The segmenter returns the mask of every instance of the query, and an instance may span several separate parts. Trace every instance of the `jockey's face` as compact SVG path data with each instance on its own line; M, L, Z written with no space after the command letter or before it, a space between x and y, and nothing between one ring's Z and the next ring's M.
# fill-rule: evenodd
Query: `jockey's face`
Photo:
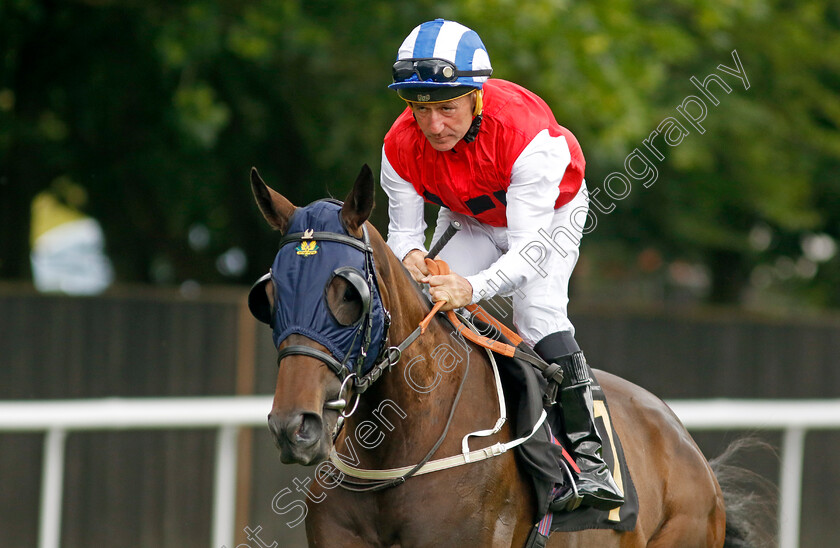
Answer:
M472 124L475 101L474 93L445 102L429 104L419 103L412 103L412 108L416 121L433 148L438 151L447 151L453 148L457 142L463 138Z

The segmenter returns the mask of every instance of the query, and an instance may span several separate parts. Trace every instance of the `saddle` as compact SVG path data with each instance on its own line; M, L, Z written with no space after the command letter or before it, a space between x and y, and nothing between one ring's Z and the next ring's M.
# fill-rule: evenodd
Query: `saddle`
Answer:
M596 423L603 445L603 456L617 484L624 491L625 501L623 505L607 512L588 507L580 507L573 511L551 512L550 504L559 490L571 480L568 473L576 467L563 446L565 434L562 429L561 408L558 403L545 408L548 416L541 431L516 449L516 457L531 479L538 502L535 528L531 535L539 534L546 539L552 531L576 531L593 528L601 528L628 531L634 529L638 513L638 497L629 472L620 440L613 427L605 394L590 368ZM521 436L529 431L542 412L549 383L539 369L517 356L495 353L504 392L511 414L514 436ZM479 332L492 334L490 338L501 344L509 345L513 343L500 328L508 329L480 307L472 305L470 322ZM519 342L516 348L532 357L539 358L524 342ZM525 546L540 547L539 543Z

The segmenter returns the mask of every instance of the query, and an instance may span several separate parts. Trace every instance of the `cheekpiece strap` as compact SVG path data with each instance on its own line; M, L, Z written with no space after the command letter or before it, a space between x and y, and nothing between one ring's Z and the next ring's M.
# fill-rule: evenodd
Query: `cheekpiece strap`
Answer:
M279 367L281 360L285 357L291 355L304 355L318 359L323 362L343 381L348 374L347 369L329 354L318 349L303 345L291 345L284 348L278 352L277 361Z

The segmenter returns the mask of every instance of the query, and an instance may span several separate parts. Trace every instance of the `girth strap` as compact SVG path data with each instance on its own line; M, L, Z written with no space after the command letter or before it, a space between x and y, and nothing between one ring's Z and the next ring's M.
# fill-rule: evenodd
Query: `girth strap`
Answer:
M419 466L408 466L392 469L367 470L354 467L342 461L334 447L330 453L330 461L339 471L348 476L375 481L392 480L385 484L374 484L368 489L347 489L351 490L379 490L404 483L406 478L410 475L422 475L463 465L477 462L498 456L527 441L539 430L546 418L546 414L544 410L540 417L529 433L522 437L506 443L496 443L491 446L466 453L424 462ZM341 486L346 488L343 482Z

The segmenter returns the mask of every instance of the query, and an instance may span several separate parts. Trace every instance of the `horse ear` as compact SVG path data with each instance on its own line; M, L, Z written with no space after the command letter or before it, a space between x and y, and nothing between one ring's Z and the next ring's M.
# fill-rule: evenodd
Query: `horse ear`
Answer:
M289 219L296 208L289 200L266 185L255 167L252 167L250 174L251 187L258 206L269 225L273 228L282 232L285 232Z
M345 199L341 214L344 223L348 230L357 236L361 236L360 228L370 215L374 204L374 184L372 171L368 165L364 164L354 184L354 187Z

